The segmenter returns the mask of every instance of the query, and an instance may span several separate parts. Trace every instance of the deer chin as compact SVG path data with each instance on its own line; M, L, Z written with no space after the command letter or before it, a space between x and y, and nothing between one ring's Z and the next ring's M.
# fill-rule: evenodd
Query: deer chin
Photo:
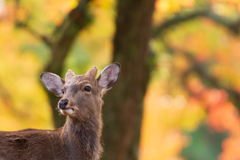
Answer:
M73 113L73 109L71 108L68 108L64 109L60 109L60 112L64 115L71 115Z

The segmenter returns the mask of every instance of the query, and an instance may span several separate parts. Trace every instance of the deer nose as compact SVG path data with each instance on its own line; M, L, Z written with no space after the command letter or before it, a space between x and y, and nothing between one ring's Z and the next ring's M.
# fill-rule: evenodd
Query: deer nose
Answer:
M62 99L64 100L60 100L59 103L59 108L61 109L65 109L67 107L68 101L67 99Z

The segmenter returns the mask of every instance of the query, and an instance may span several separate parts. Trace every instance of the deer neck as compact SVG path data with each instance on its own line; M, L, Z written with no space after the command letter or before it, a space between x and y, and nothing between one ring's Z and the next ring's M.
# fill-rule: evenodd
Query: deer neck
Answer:
M79 157L79 159L84 160L98 160L102 150L100 143L100 139L102 126L102 121L101 116L97 117L93 116L88 120L84 122L81 122L76 119L68 117L66 122L63 128L62 135L64 143L65 144L69 154L69 158L72 159L76 159L76 157Z

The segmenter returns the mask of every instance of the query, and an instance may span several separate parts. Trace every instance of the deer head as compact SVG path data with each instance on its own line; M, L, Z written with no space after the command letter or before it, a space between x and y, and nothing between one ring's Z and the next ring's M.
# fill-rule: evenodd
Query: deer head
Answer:
M116 82L119 76L120 70L120 63L113 63L108 66L104 68L100 75L97 79L95 78L97 74L97 69L95 66L89 69L85 75L76 75L70 70L66 73L65 80L61 79L58 75L52 73L46 72L42 73L40 77L43 83L47 89L49 91L53 94L59 97L62 97L58 103L58 107L63 115L67 115L71 118L75 118L80 121L84 121L92 116L96 116L101 115L102 97L106 90L110 89Z

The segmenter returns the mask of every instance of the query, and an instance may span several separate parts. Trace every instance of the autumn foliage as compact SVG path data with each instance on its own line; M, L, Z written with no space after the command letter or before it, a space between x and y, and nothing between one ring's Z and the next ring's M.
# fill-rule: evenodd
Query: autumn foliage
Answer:
M181 18L201 9L199 16L175 23L153 36L149 45L154 56L153 61L148 63L154 63L154 68L151 73L151 79L144 100L144 115L142 124L139 160L181 160L189 158L181 155L183 149L189 147L193 141L189 133L198 132L198 128L202 125L207 125L207 132L226 133L227 135L221 143L221 150L216 157L221 160L235 160L240 159L240 118L239 114L240 106L240 76L239 72L240 62L240 45L239 34L240 0L156 0L153 20L153 30L176 18ZM32 30L43 35L48 35L52 33L55 27L63 22L64 18L71 9L77 6L77 0L67 0L43 0L39 1L23 0L18 2L9 0L0 5L0 123L0 130L18 130L26 128L53 129L52 115L47 96L39 80L39 76L50 59L50 49L36 36ZM91 2L90 7L91 14L94 18L92 23L80 32L64 64L64 71L70 68L78 74L84 74L87 68L96 65L101 69L111 61L112 41L115 29L115 0L96 0ZM18 22L26 22L29 28L20 27ZM209 17L202 10L208 10L212 13ZM5 7L1 11L1 5Z

